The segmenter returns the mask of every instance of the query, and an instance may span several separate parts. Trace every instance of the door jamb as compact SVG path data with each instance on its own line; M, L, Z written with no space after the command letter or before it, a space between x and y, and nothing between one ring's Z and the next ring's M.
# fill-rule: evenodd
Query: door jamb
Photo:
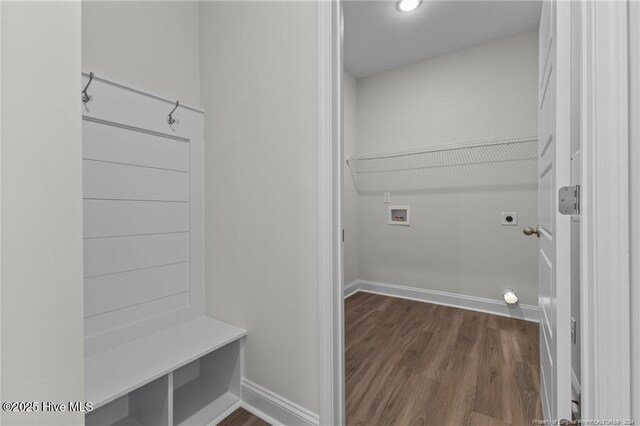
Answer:
M640 123L630 117L638 117L640 113L640 3L631 0L629 4L629 89L630 100L629 105L630 129L630 201L631 205L630 222L631 230L630 234L631 270L631 283L636 283L635 287L631 285L631 306L636 309L631 309L631 345L631 359L633 360L631 370L632 375L631 390L631 418L640 419L640 367L637 362L640 358L640 314L637 309L640 305L640 289L637 284L640 280L640 219L640 163Z
M2 91L2 5L0 2L0 377L2 377L2 290L2 225L2 189L1 191L2 175L2 154L1 156L2 148L2 101L1 97ZM3 401L2 396L2 391L0 385L0 401ZM0 410L0 424L2 424L2 410Z
M581 74L581 135L582 171L581 205L581 308L582 320L581 341L582 418L586 420L601 419L630 419L630 375L631 371L630 332L629 204L628 25L627 2L601 2L592 0L581 3Z
M631 382L630 305L621 302L630 300L630 237L629 156L628 3L624 2L597 2L593 0L582 3L581 24L581 150L582 156L581 257L582 369L582 415L584 419L631 418ZM344 338L343 334L341 218L342 144L341 102L342 20L339 0L319 0L319 171L319 342L320 424L344 425Z
M319 113L318 184L319 194L318 205L319 295L319 373L320 425L345 425L344 368L344 329L342 243L341 239L342 225L342 46L342 13L340 0L318 0L319 82Z

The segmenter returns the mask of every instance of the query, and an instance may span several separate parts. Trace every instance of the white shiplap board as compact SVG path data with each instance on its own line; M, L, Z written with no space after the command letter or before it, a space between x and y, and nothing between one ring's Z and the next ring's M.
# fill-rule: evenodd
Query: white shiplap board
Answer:
M204 273L203 256L203 116L201 112L180 106L174 113L177 122L171 126L167 121L167 115L175 105L152 95L142 93L96 77L87 90L93 99L83 107L83 171L85 314L85 350L88 355L203 314ZM83 75L83 86L89 80Z
M185 202L189 202L189 174L185 172L153 168L142 166L91 160L83 160L83 193L85 199L139 200Z
M170 232L189 232L189 203L183 202L161 202L132 200L84 200L84 238L95 238L113 236L152 234Z
M128 272L93 277L85 280L85 316L89 317L162 298L189 291L189 268L188 262L136 270Z
M189 233L172 233L168 234L158 234L84 239L84 277L89 278L104 275L136 270L145 268L158 267L185 262L189 262Z
M119 127L113 124L107 125L103 123L84 120L83 125L83 158L127 164L131 164L189 172L189 146L188 141L145 132L140 129L135 131L130 128Z
M89 337L85 342L85 352L87 356L99 353L123 342L149 334L147 330L140 331L132 325L147 322L154 323L158 320L172 317L171 313L178 313L187 312L191 306L191 301L189 293L181 293L174 295L168 296L138 304L131 305L98 315L85 317L85 335ZM174 321L160 321L158 327L154 327L153 331L164 329L166 325L180 323L179 319Z

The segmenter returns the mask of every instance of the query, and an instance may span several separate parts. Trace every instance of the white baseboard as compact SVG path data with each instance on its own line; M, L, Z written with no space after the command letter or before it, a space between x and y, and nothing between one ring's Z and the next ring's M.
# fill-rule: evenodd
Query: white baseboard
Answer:
M259 385L244 378L241 379L241 393L242 407L271 424L275 426L315 426L319 425L319 416L312 412L273 392Z
M348 298L350 296L354 294L358 291L358 287L360 282L359 280L356 280L349 283L344 286L344 298Z
M362 280L357 280L345 286L344 290L345 298L359 291L372 293L407 299L443 305L525 320L535 322L539 322L539 309L537 306L522 304L513 305L507 305L504 301L485 298L405 286Z

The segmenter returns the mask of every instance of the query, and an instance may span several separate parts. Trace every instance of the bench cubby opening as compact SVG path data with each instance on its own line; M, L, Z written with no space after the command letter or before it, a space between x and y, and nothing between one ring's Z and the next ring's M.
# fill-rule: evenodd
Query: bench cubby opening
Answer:
M169 425L169 407L168 376L163 376L97 409L86 414L84 423L88 426L104 426L108 425L115 426L152 426Z
M201 425L220 415L230 408L239 401L240 389L241 340L237 340L178 369L173 372L173 425Z

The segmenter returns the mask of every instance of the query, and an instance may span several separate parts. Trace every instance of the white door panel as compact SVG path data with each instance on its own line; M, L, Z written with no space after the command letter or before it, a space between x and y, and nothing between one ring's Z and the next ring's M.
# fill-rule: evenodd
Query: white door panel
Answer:
M538 165L539 201L539 286L541 391L545 420L571 419L570 368L570 218L559 214L557 201L558 188L570 184L570 135L571 21L570 6L569 2L544 1L540 26L539 109L539 161Z

